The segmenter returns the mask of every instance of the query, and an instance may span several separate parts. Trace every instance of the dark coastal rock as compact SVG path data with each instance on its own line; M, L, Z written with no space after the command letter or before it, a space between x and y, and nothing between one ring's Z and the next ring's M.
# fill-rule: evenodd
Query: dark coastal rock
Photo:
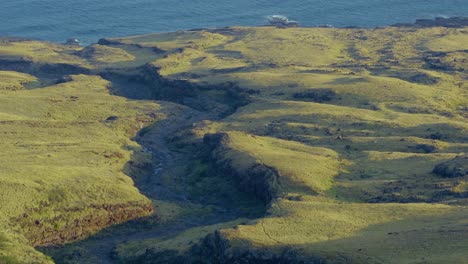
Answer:
M415 23L400 23L392 25L392 26L397 27L437 27L458 28L462 28L468 26L468 17L454 17L448 18L438 17L434 19L417 19Z
M80 41L76 38L69 38L71 39L66 39L68 40L64 43L67 45L76 46L80 46Z
M100 40L99 38L98 44L101 45L111 45L118 44L120 43L116 41L112 41L108 39L102 38Z

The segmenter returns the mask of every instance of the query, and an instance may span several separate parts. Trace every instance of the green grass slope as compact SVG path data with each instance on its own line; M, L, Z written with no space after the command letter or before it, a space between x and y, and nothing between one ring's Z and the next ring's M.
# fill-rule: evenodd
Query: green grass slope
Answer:
M225 228L207 237L183 254L192 261L201 255L204 261L232 263L242 260L248 263L275 259L280 262L356 263L463 263L468 257L467 201L468 195L466 172L447 178L433 172L438 164L458 159L468 151L468 92L466 64L468 57L464 44L467 37L467 29L430 28L334 29L296 28L281 29L264 27L260 28L233 28L150 35L113 40L118 42L165 50L165 56L152 62L164 77L222 89L228 83L250 91L249 103L224 119L198 124L192 133L200 139L207 134L223 133L224 139L216 144L210 161L225 174L237 178L239 189L255 194L263 188L257 180L269 181L268 188L275 186L276 195L263 197L271 198L267 217L238 225L235 229ZM147 241L140 244L151 249L146 263L158 263L158 241ZM132 255L135 244L118 247L122 256ZM135 255L146 255L141 249ZM234 173L226 173L226 167Z
M198 197L232 195L228 189L235 188L263 201L268 212L263 217L252 220L242 218L190 227L172 236L134 239L117 247L114 257L124 263L165 263L174 261L216 263L301 263L462 263L468 259L468 187L466 161L468 142L467 28L419 28L340 29L326 28L240 28L236 27L107 39L86 48L35 41L4 38L0 39L0 159L0 263L52 263L51 259L34 250L35 246L62 244L84 238L108 226L151 214L154 205L138 191L129 175L142 171L151 161L151 155L131 139L136 133L152 135L151 123L164 119L191 123L173 135L171 147L187 153L190 173L179 172L184 168L168 169L163 176L185 186L171 186L183 195L185 190ZM110 92L134 98L166 99L200 110L204 120L194 118L195 112L185 106L186 121L161 114L161 104L145 100L135 101L114 95ZM171 202L155 198L154 204L160 205L160 222L177 211ZM176 203L182 208L192 202L181 200ZM217 183L220 190L210 191Z
M151 214L153 209L151 202L136 189L131 178L123 172L124 165L131 160L135 153L143 152L142 148L130 139L141 128L155 121L160 105L150 102L136 102L110 95L108 91L108 82L96 76L77 75L71 77L69 82L33 90L27 90L21 85L35 80L33 76L21 73L0 71L0 129L1 133L0 198L1 211L0 216L0 263L46 263L51 262L31 247L58 244L79 239L94 233L107 226ZM145 155L136 155L141 158Z

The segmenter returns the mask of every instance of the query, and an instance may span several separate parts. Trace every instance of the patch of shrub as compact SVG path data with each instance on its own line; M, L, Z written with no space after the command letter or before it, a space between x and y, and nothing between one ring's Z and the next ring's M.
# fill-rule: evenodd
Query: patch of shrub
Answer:
M400 78L409 82L420 84L429 85L437 84L439 80L438 78L431 76L425 73L417 73L417 74L409 76L404 77Z
M325 88L321 89L316 89L299 93L296 93L293 95L294 99L305 100L319 103L326 102L333 100L336 96L336 92L330 89L326 89Z
M436 140L440 140L444 137L443 136L440 132L436 132L429 135L430 140L431 139Z
M468 175L468 155L464 155L466 156L460 156L448 161L442 163L435 166L433 170L433 173L443 178L454 178L463 177L467 175Z
M432 145L426 144L419 144L417 145L413 148L417 151L425 153L432 153L437 152L437 147Z

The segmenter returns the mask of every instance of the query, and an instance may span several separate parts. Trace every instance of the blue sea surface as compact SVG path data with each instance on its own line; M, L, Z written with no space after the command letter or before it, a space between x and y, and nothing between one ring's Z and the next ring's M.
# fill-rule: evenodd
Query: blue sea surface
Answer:
M85 44L92 43L103 37L127 36L153 32L165 32L197 28L221 27L237 25L252 26L265 24L266 17L275 14L285 15L291 19L299 21L302 26L314 26L329 24L338 27L349 26L370 27L383 26L403 22L413 22L418 18L427 18L459 16L468 16L468 0L281 0L181 0L175 1L165 0L46 0L0 0L0 36L12 36L41 39L58 42L62 42L69 38L78 38Z

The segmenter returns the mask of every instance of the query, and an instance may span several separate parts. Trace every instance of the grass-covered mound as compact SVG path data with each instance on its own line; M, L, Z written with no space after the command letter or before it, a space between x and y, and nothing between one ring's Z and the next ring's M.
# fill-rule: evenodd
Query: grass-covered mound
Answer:
M77 75L69 77L69 82L59 84L40 89L27 90L21 85L37 79L30 75L13 72L0 72L0 132L2 136L1 144L0 195L0 263L45 263L49 261L30 247L62 243L79 239L94 233L107 226L150 214L154 211L151 202L136 189L131 178L123 172L124 166L135 156L141 159L144 155L133 155L142 151L141 147L130 139L138 130L154 121L160 105L150 102L137 102L110 95L108 91L108 82L96 76ZM134 163L149 162L135 160Z
M295 142L266 137L262 137L236 132L229 132L225 134L205 135L205 142L213 146L211 157L216 167L221 168L225 174L229 175L237 180L240 189L255 195L267 203L284 193L303 193L316 194L324 192L332 187L333 177L338 174L339 164L336 152L323 148L315 148Z
M13 91L20 90L24 89L24 84L30 83L35 81L38 79L35 77L30 75L12 71L0 71L0 77L2 81L1 80L0 87L0 91Z
M0 56L3 61L31 61L36 63L51 64L70 64L80 66L89 67L89 64L85 60L75 56L71 53L80 49L80 47L72 46L67 46L33 40L23 40L4 38L6 39L0 39Z
M225 228L206 237L197 244L171 253L169 259L190 262L200 260L213 263L249 263L290 262L370 263L463 262L468 256L466 252L467 237L466 220L467 213L466 177L441 177L435 167L442 163L453 167L468 150L467 124L468 91L466 66L467 56L464 41L467 37L466 28L453 29L432 27L426 28L337 29L297 28L280 29L264 27L260 28L231 28L151 35L111 40L116 43L163 50L166 54L152 63L165 78L185 81L206 87L236 87L249 93L248 103L226 118L197 124L192 132L199 141L203 139L210 153L205 162L218 168L219 177L233 178L237 188L263 199L270 208L267 216L230 228ZM120 246L116 254L123 259L152 263L168 261L161 252L175 247L160 246L172 243L169 237L165 242L143 241L138 244L149 249L135 251L136 242ZM181 235L174 242L185 238L193 242L194 237Z

